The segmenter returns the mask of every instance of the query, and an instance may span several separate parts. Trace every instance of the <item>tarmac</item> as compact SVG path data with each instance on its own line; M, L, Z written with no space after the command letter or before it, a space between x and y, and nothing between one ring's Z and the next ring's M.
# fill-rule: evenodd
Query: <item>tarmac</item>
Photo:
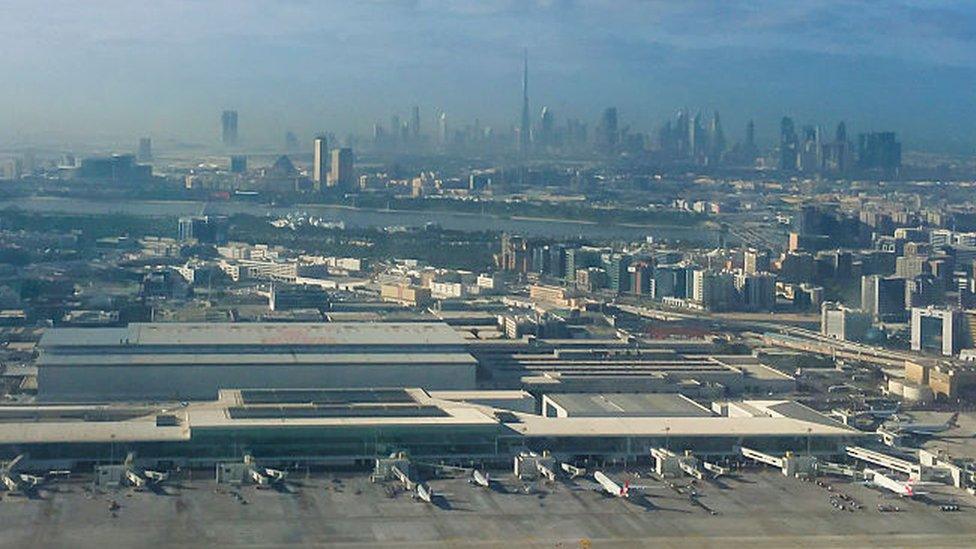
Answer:
M900 499L857 483L824 477L831 490L812 482L790 478L770 469L756 469L716 481L660 480L632 469L607 471L617 482L630 482L631 498L609 497L591 477L522 483L508 472L493 472L491 488L476 487L465 475L427 480L436 495L432 504L421 502L392 482L372 483L367 472L294 472L282 490L242 486L217 485L208 471L195 471L165 485L159 492L137 492L127 488L96 490L81 474L49 487L33 498L5 494L0 504L0 545L23 547L235 546L258 547L290 545L353 547L761 547L972 547L976 534L976 498L952 487L938 487L926 501ZM851 496L862 508L856 511L848 501L842 511L829 502L840 492ZM939 504L958 503L959 512L940 511ZM898 512L879 512L879 504L899 507Z

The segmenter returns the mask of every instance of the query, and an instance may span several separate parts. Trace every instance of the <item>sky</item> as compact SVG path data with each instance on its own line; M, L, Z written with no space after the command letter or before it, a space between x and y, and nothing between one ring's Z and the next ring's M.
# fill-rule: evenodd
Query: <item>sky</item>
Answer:
M748 1L656 0L32 0L2 0L0 10L0 144L101 141L133 142L140 136L152 136L155 142L216 143L221 109L239 110L241 139L250 144L280 143L289 129L305 140L320 131L367 134L375 121L387 125L393 113L407 119L412 105L420 105L425 128L432 133L436 112L443 110L453 126L479 120L504 132L518 120L521 103L521 52L528 48L532 115L548 105L561 123L569 116L593 123L606 106L618 106L622 124L643 131L653 130L681 107L720 111L729 140L740 139L747 119L755 119L759 138L772 143L781 117L790 114L798 124L817 123L832 131L838 120L846 120L850 132L896 130L907 148L970 155L976 146L976 2L936 0L752 0Z

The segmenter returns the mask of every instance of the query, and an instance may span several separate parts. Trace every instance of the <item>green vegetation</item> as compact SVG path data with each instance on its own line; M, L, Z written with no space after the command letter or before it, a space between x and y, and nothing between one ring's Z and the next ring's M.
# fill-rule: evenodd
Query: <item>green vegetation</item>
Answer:
M148 217L116 213L108 215L40 214L11 208L0 211L0 224L4 229L15 230L68 233L74 231L80 231L82 241L90 242L102 238L118 236L128 236L132 238L138 238L148 235L167 237L176 237L178 233L178 219L174 217Z

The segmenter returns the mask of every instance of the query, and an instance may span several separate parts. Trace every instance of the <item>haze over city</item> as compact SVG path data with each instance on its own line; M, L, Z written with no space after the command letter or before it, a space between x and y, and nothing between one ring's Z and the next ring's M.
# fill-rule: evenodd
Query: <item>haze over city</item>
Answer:
M0 547L470 547L553 548L972 547L976 538L976 122L976 4L968 1L357 0L8 0L0 5L0 452Z
M760 143L773 142L782 115L830 126L842 119L858 130L896 129L910 149L970 154L976 146L971 129L976 123L971 91L976 87L975 7L970 3L941 1L694 2L569 0L518 1L385 0L356 2L283 0L125 2L113 0L92 2L10 0L0 7L6 30L0 38L0 73L6 75L0 91L0 143L21 146L82 142L121 143L148 134L163 142L209 143L215 138L213 113L229 107L241 112L241 139L253 145L269 145L290 129L307 141L318 131L369 134L372 124L419 105L429 128L441 110L460 123L476 119L503 132L518 121L521 50L529 49L533 116L545 105L559 116L594 121L605 106L615 105L632 128L651 132L678 108L720 110L737 136L748 119L755 119Z

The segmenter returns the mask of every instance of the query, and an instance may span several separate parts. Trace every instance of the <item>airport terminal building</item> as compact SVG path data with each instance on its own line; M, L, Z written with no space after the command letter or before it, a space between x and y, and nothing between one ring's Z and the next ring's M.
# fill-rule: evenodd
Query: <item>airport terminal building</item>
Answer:
M0 460L28 452L33 462L47 462L68 467L114 461L129 452L172 466L209 466L217 462L240 459L246 452L266 463L367 465L377 458L404 451L417 458L457 463L509 463L513 456L526 451L547 452L564 460L648 459L651 448L667 447L677 451L690 450L701 456L736 456L740 445L777 454L808 449L823 455L842 453L845 446L872 436L845 426L799 404L783 400L718 403L709 408L692 403L680 395L606 395L607 405L594 405L593 396L559 395L552 400L564 412L557 418L536 413L536 398L522 391L429 391L420 389L386 388L382 389L257 389L221 390L216 400L153 406L76 404L0 406Z
M460 335L446 324L434 322L394 322L372 323L349 322L345 323L135 323L123 328L57 328L46 330L39 344L38 375L38 398L45 402L214 400L220 388L312 388L417 387L463 390L475 388L476 360L468 353Z

